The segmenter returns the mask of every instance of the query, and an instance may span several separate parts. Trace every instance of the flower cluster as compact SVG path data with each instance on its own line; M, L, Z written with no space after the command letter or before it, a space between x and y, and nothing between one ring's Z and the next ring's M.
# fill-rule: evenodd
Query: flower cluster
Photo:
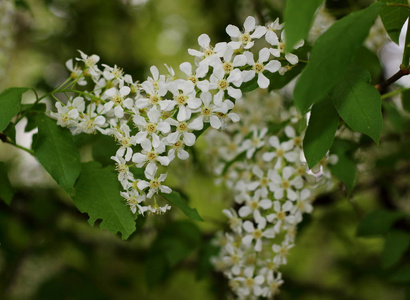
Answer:
M12 1L8 0L3 0L5 1L0 1L0 41L1 39L0 47L0 86L2 85L2 81L6 78L7 66L9 59L10 52L12 48L14 43L13 34L14 34L13 29L13 25L15 13L15 9Z
M148 213L161 214L170 209L169 205L159 206L156 196L159 193L166 194L171 192L170 188L164 184L167 174L163 171L177 157L183 160L188 158L189 154L185 149L194 145L198 136L207 128L224 129L228 123L239 121L239 116L231 111L236 103L242 96L241 85L252 80L261 88L267 88L270 82L269 74L277 72L282 75L298 62L298 56L285 52L285 46L281 32L283 26L276 21L266 26L257 26L254 17L247 17L242 30L233 25L227 26L226 31L231 38L231 42L223 42L212 45L208 35L202 34L198 39L200 48L187 50L195 59L195 63L184 62L180 66L184 78L177 78L173 69L168 67L168 74L162 75L156 66L151 67L151 76L141 83L135 81L116 66L98 65L99 57L95 55L88 56L80 51L81 57L67 62L67 67L71 72L69 84L65 86L66 90L77 90L77 94L65 103L60 102L56 104L57 112L50 113L60 125L67 127L75 134L83 132L91 134L98 132L111 136L118 142L119 147L113 159L117 163L118 178L124 190L121 194L126 200L132 211L141 214ZM256 56L250 50L259 39L265 45ZM144 176L139 178L134 175L131 168L143 168ZM253 148L249 148L250 156Z
M271 299L279 291L279 287L283 283L282 276L278 269L287 262L289 251L294 245L297 226L302 220L304 213L311 213L313 209L312 202L315 196L320 190L318 186L326 187L325 183L330 183L330 174L326 164L335 162L336 157L332 156L322 161L313 171L308 169L302 153L302 143L306 119L297 114L295 109L283 108L280 94L275 93L264 95L251 93L252 99L243 99L237 102L235 109L244 111L238 124L229 125L224 132L209 132L206 137L212 145L210 149L216 158L213 163L215 170L231 192L234 200L234 207L223 211L228 218L230 231L218 236L217 242L221 249L219 255L212 260L217 269L224 272L232 289L239 299L256 299L261 296ZM271 106L268 114L260 110L261 105Z

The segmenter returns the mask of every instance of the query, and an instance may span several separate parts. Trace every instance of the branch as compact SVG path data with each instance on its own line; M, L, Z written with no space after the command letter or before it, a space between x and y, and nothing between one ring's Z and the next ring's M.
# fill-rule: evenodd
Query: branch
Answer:
M402 68L392 76L385 81L379 84L375 85L375 86L381 94L384 94L388 86L389 86L398 80L402 77L410 74L410 68L406 67L408 68Z

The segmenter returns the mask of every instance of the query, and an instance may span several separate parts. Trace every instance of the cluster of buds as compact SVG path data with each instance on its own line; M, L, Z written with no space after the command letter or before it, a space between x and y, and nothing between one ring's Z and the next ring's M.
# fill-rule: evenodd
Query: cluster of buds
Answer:
M311 213L313 209L312 202L317 193L330 187L331 177L326 163L335 163L337 158L332 155L324 160L312 170L308 169L302 152L302 141L307 119L298 115L294 107L284 109L282 98L278 93L263 94L249 94L253 99L243 99L237 102L235 109L246 112L242 114L240 122L228 126L224 132L209 132L206 137L211 145L208 151L218 158L213 161L214 170L233 196L233 207L223 211L229 220L229 231L219 234L216 242L221 248L220 254L212 259L216 268L224 273L229 280L231 288L239 299L257 299L261 296L272 299L283 282L282 275L279 271L280 266L286 264L289 251L294 245L297 226L302 220L305 213ZM266 105L271 106L270 113L261 112L260 108Z
M96 54L89 56L81 52L81 57L67 62L67 67L71 73L68 85L56 92L77 91L76 95L65 103L61 102L56 103L57 112L50 112L51 116L57 120L58 124L69 128L73 134L98 132L114 137L120 147L112 158L117 164L118 178L124 190L121 194L126 200L133 213L146 213L161 214L170 209L170 205L159 205L156 197L158 193L166 194L171 192L170 188L163 183L166 178L166 167L177 157L183 160L190 156L185 148L193 146L197 138L206 128L223 129L230 123L239 121L239 116L231 111L236 103L242 97L241 84L254 80L260 88L268 88L270 81L266 74L277 72L282 75L299 62L298 56L285 52L282 29L283 25L276 21L265 26L257 26L254 17L247 17L242 30L233 25L227 26L226 31L231 38L231 42L221 42L213 46L208 35L202 34L198 39L200 50L189 49L188 52L195 57L195 63L184 62L180 66L184 78L177 78L173 69L168 67L168 75L160 74L158 68L154 66L150 68L151 76L141 83L133 81L132 77L123 73L122 69L105 65L98 66L99 58ZM256 56L250 51L258 40L264 45ZM143 168L144 178L136 178L130 168ZM302 41L297 47L303 46Z

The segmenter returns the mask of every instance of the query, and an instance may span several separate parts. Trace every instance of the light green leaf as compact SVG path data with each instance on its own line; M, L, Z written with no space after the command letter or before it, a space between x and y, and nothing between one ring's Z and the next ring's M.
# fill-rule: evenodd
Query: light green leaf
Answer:
M338 127L338 122L339 118L332 102L327 99L316 103L315 103L312 109L309 122L303 142L303 149L309 168L313 168L322 159L333 144L335 133Z
M370 28L374 22L382 5L381 3L375 3L367 8L349 15L338 21L321 36L317 40L312 50L310 61L296 84L294 95L295 106L302 112L306 112L312 103L322 100L337 83L343 75L354 58L357 52L368 34Z
M96 162L83 163L81 173L75 185L75 194L73 200L77 208L83 213L87 213L90 217L89 222L92 226L98 218L102 220L100 226L101 229L106 229L113 233L119 232L124 240L128 238L136 229L136 225L134 220L134 216L120 194L122 190L116 174L111 167L103 168Z
M370 85L370 76L368 72L355 66L350 68L345 74L335 88L331 96L336 109L340 116L351 129L365 134L370 137L378 144L380 137L383 124L383 119L381 109L382 103L380 93L374 86Z
M15 87L4 90L0 95L0 132L4 130L8 125L13 117L19 112L21 106L21 102L22 96L29 88L21 87Z
M78 151L74 144L72 135L68 129L58 126L55 121L44 115L38 115L36 119L38 127L38 134L35 136L33 144L34 155L45 169L66 192L70 194L75 182L79 175L81 170L80 156Z
M284 15L285 25L285 30L286 46L290 51L296 43L300 40L306 37L312 24L315 12L319 6L323 3L323 0L288 0L286 2L285 17Z
M399 39L400 33L405 22L409 16L409 9L405 7L395 6L385 6L380 12L380 16L385 28L391 39L391 40L397 44L399 44ZM379 0L380 2L387 3L404 4L408 4L407 0Z
M384 250L382 255L382 259L383 267L388 268L396 264L400 259L405 252L406 252L410 245L410 234L406 232L398 230L395 230L388 232L386 239Z
M338 159L337 163L333 165L328 165L333 175L346 185L348 193L350 194L354 188L356 177L356 164L353 158L353 154L357 146L353 142L346 140L339 139L335 139L331 148L330 152L337 155Z
M2 162L0 162L0 199L2 199L6 204L10 205L14 195L14 191L8 178L6 165Z
M187 202L183 200L178 192L174 191L173 191L169 194L161 194L162 196L172 204L180 209L185 215L194 220L200 221L204 221L199 215L196 209L190 207Z
M380 210L376 210L366 215L360 223L357 230L357 235L365 237L368 236L373 236L385 234L397 221L407 216L406 212L398 211Z

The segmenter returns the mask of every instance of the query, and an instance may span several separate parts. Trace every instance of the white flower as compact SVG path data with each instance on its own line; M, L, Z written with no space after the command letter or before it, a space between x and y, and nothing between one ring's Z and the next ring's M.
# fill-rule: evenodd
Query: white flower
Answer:
M178 121L184 121L190 119L192 111L200 107L201 103L200 99L196 98L196 93L194 84L190 81L182 80L177 80L172 82L168 83L167 87L169 91L173 94L175 103L178 107L178 111L177 118Z
M287 256L289 251L294 245L287 242L283 242L281 245L273 244L272 249L277 255L274 257L278 257L278 258L282 265L283 264L287 264L287 260L286 256Z
M232 87L231 84L238 86L241 84L242 77L241 76L241 72L238 68L230 72L229 76L225 79L225 70L220 66L215 68L214 67L214 71L210 79L210 91L215 89L219 90L214 97L214 103L217 105L221 105L223 100L224 92L227 91L228 95L235 99L242 97L242 93L240 89Z
M274 148L275 152L265 152L262 156L262 160L269 162L276 158L277 158L274 168L278 169L282 167L284 158L288 162L295 162L300 154L296 151L291 151L294 149L294 145L293 141L288 141L280 143L280 142L277 136L271 136L268 141L269 145Z
M253 131L252 138L244 141L241 148L246 151L246 157L249 159L253 156L254 152L265 145L264 138L268 130L265 126L258 134L258 131L256 130Z
M295 200L297 196L295 189L297 190L303 188L303 180L301 176L297 175L297 171L291 166L285 166L282 171L282 176L276 173L272 175L272 182L268 184L270 189L274 194L275 199L283 199L284 195L285 191L287 199L291 200ZM292 180L291 177L295 177Z
M262 249L262 239L263 237L268 238L274 238L275 236L275 231L271 228L265 229L266 225L266 221L258 223L258 227L256 229L251 221L245 221L243 224L243 228L248 234L249 235L245 235L242 239L242 243L246 246L250 246L253 240L256 242L254 248L255 251L260 252Z
M259 208L266 210L272 207L272 201L268 199L260 199L261 197L261 191L259 190L254 193L253 197L251 197L247 194L243 194L243 195L245 199L245 205L241 207L238 211L239 216L242 217L246 217L252 213L255 220L259 223L258 221L260 214Z
M208 70L208 66L201 64L199 65L194 74L192 70L192 66L189 62L185 62L180 65L180 70L188 77L187 80L191 81L194 85L198 87L202 92L207 92L209 89L209 81L205 79L203 80L199 80L202 78L207 74Z
M98 68L97 64L100 59L100 57L99 56L94 54L94 55L89 56L83 53L82 51L78 50L81 56L81 58L77 58L78 61L83 61L85 65L86 69L84 71L87 75L87 73L91 75L95 81L98 76L99 76L101 72Z
M244 49L250 49L254 44L253 39L258 39L262 37L266 32L266 27L262 26L256 26L256 21L254 17L248 16L244 23L244 32L242 33L237 26L232 25L228 25L226 29L227 34L232 38L233 42L228 43L234 49L239 49L242 45Z
M123 107L130 109L132 108L133 104L134 104L132 99L130 98L124 98L130 93L131 89L127 86L123 86L120 90L114 87L107 90L105 93L103 98L105 99L109 98L111 100L104 105L104 109L108 112L114 107L114 113L117 118L122 118L124 115L124 111Z
M212 96L209 92L201 93L200 99L201 98L203 104L200 109L200 114L197 118L193 120L191 127L196 130L202 130L205 123L210 123L211 127L218 129L222 127L222 122L218 115L224 116L228 112L228 108L227 104L223 103L219 106L214 105L216 104L211 104Z
M276 36L276 40L273 35L272 37L268 39L267 37L267 42L271 44L275 48L271 48L270 51L274 57L279 57L282 55L280 54L285 54L284 56L287 61L291 64L294 65L298 63L299 61L298 56L294 54L290 53L286 53L286 47L284 42L284 31L282 31L280 41ZM304 45L304 40L300 40L294 47L294 49L298 49Z
M171 193L173 191L167 186L165 186L161 184L166 179L167 175L168 174L162 174L158 177L155 177L158 168L156 166L150 170L146 169L144 173L146 177L146 178L150 180L149 182L145 180L140 180L137 185L140 190L145 190L143 189L149 188L149 190L147 194L147 198L152 198L153 195L158 193L160 191L167 194Z
M272 73L277 71L281 68L281 64L278 60L273 60L269 61L265 66L265 63L269 60L270 52L268 48L262 48L259 53L259 58L257 62L255 62L253 57L253 53L249 52L245 52L244 55L246 56L248 64L252 66L252 70L246 70L242 72L242 77L244 82L247 82L253 79L257 73L258 78L257 81L259 87L264 89L268 87L270 82L269 79L262 73L266 70Z
M132 145L136 146L136 140L135 136L130 136L130 129L128 125L124 124L122 124L119 130L115 130L114 132L114 136L121 146L120 147L117 151L116 154L117 157L124 157L124 153L125 155L125 160L128 161L130 160L132 155L133 151L131 147Z
M292 215L287 214L292 210L293 206L292 202L288 201L286 201L283 205L278 201L274 201L273 205L275 213L270 214L266 216L266 218L269 222L274 223L274 229L273 227L274 232L278 233L281 231L283 223L284 222L292 224L295 222L295 217Z
M178 139L175 143L171 143L169 146L172 148L168 151L168 157L170 161L174 160L175 156L175 152L180 160L185 160L189 158L189 154L185 149L184 151L185 144L182 139Z
M262 294L262 290L261 285L265 282L265 278L261 275L254 276L254 267L247 267L243 272L243 277L238 277L234 279L237 280L243 283L243 287L238 288L238 296L243 297L244 297L248 296L252 294L254 296L259 296Z

